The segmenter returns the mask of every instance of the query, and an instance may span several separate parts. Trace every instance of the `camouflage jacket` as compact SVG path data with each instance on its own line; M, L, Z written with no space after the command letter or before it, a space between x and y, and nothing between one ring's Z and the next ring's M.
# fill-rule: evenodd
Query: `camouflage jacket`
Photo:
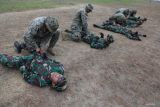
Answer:
M33 48L38 48L39 46L37 45L43 41L46 41L50 39L51 37L51 33L47 30L45 31L41 28L44 26L45 22L45 21L47 17L43 16L45 17L39 17L34 19L29 26L27 31L25 32L24 36L24 40L27 41L28 41L32 44Z
M121 21L121 22L126 20L127 19L124 14L120 13L117 13L110 17L110 20L117 21Z
M118 9L115 13L122 13L126 10L128 10L128 8L122 8Z
M87 14L85 10L86 9L83 9L79 10L76 14L74 20L73 18L73 22L72 25L76 25L75 26L80 28L77 30L83 31L87 31L88 26L87 19Z
M82 38L82 39L85 43L90 44L90 47L93 48L98 49L102 49L107 47L107 43L106 45L107 41L103 38L101 38L95 35L96 34L91 34L89 35Z
M0 63L5 66L12 68L18 68L23 75L24 80L33 85L34 85L42 87L46 86L51 85L51 79L50 81L49 77L52 72L56 72L62 74L62 75L64 74L64 70L63 65L56 61L48 58L47 57L45 58L40 55L36 54L34 54L27 56L9 56L4 54L0 54Z

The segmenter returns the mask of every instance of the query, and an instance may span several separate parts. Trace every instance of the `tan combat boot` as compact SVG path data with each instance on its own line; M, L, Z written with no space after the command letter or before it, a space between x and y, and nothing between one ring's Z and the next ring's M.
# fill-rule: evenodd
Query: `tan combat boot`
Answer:
M70 40L69 33L65 32L62 32L62 41L65 41Z

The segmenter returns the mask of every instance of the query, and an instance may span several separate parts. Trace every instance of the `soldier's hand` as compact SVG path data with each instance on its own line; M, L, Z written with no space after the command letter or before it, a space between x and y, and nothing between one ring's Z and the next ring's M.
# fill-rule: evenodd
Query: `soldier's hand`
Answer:
M45 48L40 48L40 54L46 53L45 52Z
M38 53L40 53L41 49L39 48L37 48L36 51Z

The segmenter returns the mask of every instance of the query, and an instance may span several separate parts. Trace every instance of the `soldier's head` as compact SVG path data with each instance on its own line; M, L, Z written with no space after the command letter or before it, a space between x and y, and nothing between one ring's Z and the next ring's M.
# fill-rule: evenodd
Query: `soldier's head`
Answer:
M106 40L109 44L114 42L114 39L112 35L108 34L106 38L105 37Z
M55 32L58 28L59 27L58 20L55 18L48 16L46 19L45 23L46 27L51 33Z
M92 12L93 8L94 8L92 4L88 4L87 6L86 4L85 11L88 13Z
M125 9L127 10L124 10L123 14L124 14L126 18L129 14L129 9Z
M130 16L135 16L137 12L137 10L131 10L130 12Z
M67 82L66 78L62 75L58 73L54 72L52 74L51 72L50 78L52 82L52 87L57 91L64 91L67 87Z

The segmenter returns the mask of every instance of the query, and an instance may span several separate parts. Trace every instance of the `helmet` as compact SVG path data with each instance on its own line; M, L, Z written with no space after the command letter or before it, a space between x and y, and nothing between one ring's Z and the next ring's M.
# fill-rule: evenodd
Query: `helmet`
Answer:
M45 24L48 30L53 33L54 32L58 29L59 26L58 21L57 19L49 16L49 17L46 18Z
M54 89L59 92L64 91L67 87L67 81L65 77L63 75L62 77L58 79L57 83L55 84Z
M114 42L114 39L112 35L108 34L107 39L107 40L109 43L109 44Z
M124 10L123 14L126 16L130 15L129 14L129 9L125 9L127 10Z
M135 15L137 12L137 10L131 10L130 13L131 15Z
M89 5L86 5L85 9L86 7L86 10L92 11L93 10L93 6L91 4L87 4Z

